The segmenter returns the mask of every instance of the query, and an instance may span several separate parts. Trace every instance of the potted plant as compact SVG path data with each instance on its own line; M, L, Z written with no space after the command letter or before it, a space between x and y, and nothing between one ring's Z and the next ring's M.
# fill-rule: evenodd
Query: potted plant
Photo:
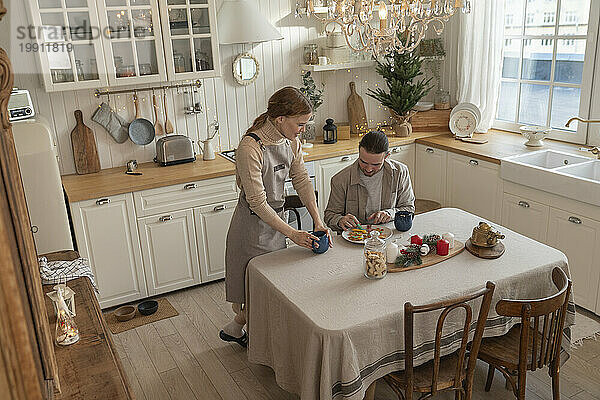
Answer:
M303 139L310 140L314 139L316 135L315 124L315 117L316 111L323 102L324 83L320 89L317 87L311 75L311 71L302 72L302 80L303 86L299 90L307 97L311 104L313 109L313 113L307 124L303 135Z
M381 88L369 89L367 94L389 109L394 121L394 130L397 136L409 136L412 131L412 127L410 123L410 119L416 112L412 110L416 103L421 99L431 90L430 82L432 78L416 80L414 79L422 75L421 68L422 63L419 57L416 53L401 53L394 51L384 56L383 61L377 60L377 65L376 70L386 81L389 92L387 92Z

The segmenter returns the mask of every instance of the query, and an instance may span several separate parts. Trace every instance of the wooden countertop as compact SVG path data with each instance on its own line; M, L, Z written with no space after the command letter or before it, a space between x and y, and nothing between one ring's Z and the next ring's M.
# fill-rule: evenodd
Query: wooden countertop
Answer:
M144 163L139 165L138 171L144 174L140 176L127 175L125 166L102 170L97 173L85 175L64 175L62 180L69 202L75 202L165 186L231 175L235 175L235 164L217 155L215 160L205 161L199 158L196 162L160 168L156 163ZM539 148L529 148L523 145L524 139L521 135L509 132L491 130L488 134L478 134L474 136L489 139L487 144L476 144L464 142L454 139L448 132L414 132L409 138L390 137L390 146L408 145L414 142L499 164L500 158L539 150ZM305 161L313 161L357 153L360 137L352 136L350 140L342 140L334 144L313 143L315 147L303 150L309 154L305 156ZM544 148L548 148L577 153L580 146L546 139ZM579 152L583 156L591 156L586 152Z
M519 134L502 131L493 130L484 134L475 134L474 138L484 138L489 141L484 144L477 144L460 141L455 139L449 133L432 137L420 138L415 141L417 143L449 151L471 157L474 157L500 165L501 158L540 150L541 149L550 149L574 153L578 153L584 156L590 157L590 153L579 151L581 145L549 140L544 140L544 147L540 148L530 147L524 146L525 139Z

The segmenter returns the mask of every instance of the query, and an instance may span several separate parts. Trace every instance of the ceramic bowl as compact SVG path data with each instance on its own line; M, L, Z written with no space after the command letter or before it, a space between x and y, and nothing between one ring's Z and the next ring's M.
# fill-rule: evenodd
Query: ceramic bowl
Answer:
M156 312L158 308L158 302L154 300L148 300L142 302L138 304L138 311L143 315L150 315Z
M427 111L433 109L434 105L434 103L432 102L417 102L417 103L413 108L413 110L420 111L420 112L425 111Z
M518 129L520 129L521 133L527 140L525 143L526 146L535 147L542 147L543 145L542 141L545 137L545 136L551 132L550 128L541 126L522 126Z
M114 314L117 320L118 321L122 322L130 320L135 316L135 307L130 305L126 305L118 308L114 311Z

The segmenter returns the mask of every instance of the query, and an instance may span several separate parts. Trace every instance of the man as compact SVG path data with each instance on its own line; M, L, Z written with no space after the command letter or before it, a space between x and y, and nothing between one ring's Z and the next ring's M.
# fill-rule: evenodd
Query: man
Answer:
M414 213L414 196L407 166L388 157L389 144L386 135L380 131L371 131L362 138L359 144L359 157L356 162L337 173L331 180L331 191L327 207L324 214L326 224L338 232L356 227L358 223L363 224L382 224L393 220L396 211L409 211Z

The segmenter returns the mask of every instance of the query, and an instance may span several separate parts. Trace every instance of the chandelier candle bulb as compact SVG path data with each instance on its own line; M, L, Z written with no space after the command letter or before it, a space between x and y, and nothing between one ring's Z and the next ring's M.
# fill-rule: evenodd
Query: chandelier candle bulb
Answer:
M388 16L386 4L385 5L384 1L380 1L379 4L379 12L380 26L380 30L383 31L387 28L387 18Z

